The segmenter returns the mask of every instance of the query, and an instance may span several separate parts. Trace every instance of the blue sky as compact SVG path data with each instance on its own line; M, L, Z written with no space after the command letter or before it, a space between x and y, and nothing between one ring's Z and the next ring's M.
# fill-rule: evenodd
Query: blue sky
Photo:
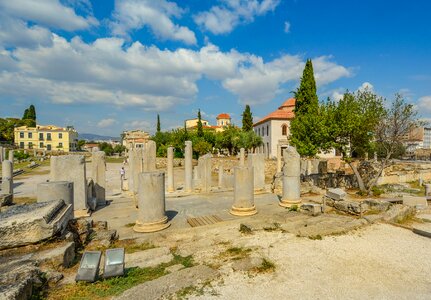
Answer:
M0 117L21 117L23 110L31 104L35 104L40 124L73 125L79 132L118 136L123 130L140 128L151 132L155 130L156 114L160 114L163 130L182 126L184 119L195 117L199 107L208 121L214 125L216 116L223 112L231 114L234 122L239 125L245 104L250 104L256 121L279 106L297 86L306 58L312 58L320 99L337 98L347 89L353 91L367 86L390 101L398 91L416 106L423 118L431 120L431 40L430 1L395 1L227 0L212 1L206 0L140 0L104 1L76 0L0 0Z

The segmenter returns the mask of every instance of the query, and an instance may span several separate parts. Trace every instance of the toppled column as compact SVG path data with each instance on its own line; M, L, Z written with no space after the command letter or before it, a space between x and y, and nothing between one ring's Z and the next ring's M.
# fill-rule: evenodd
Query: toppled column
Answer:
M169 192L173 192L175 191L174 182L174 148L172 147L168 147L167 152L167 186L168 184L167 191Z
M253 168L254 172L254 189L256 190L260 190L264 189L265 181L265 172L264 174L265 166L265 154L249 154L247 159L248 165L248 166Z
M13 166L12 162L8 160L4 160L2 163L2 185L1 183L2 194L9 195L13 195Z
M154 141L150 140L145 144L145 149L143 155L143 171L146 172L151 172L156 171L156 144Z
M281 146L279 143L277 146L277 173L280 173L282 170L282 157Z
M96 198L97 206L102 206L106 204L106 170L105 151L97 151L92 153L92 177L94 184L95 194Z
M300 156L294 147L289 147L284 150L283 184L283 190L281 202L279 202L279 206L286 207L299 206L301 202L300 195Z
M199 172L198 173L200 177L202 189L202 191L206 192L210 192L211 191L212 181L212 155L210 154L206 154L206 155L199 157L198 163L199 169L198 167Z
M87 196L86 169L85 157L82 155L65 155L63 156L55 156L51 157L50 181L68 181L73 182L73 207L75 211L82 211L85 215L88 211ZM81 212L77 212L79 213L74 215L81 215Z
M240 166L234 168L234 202L230 211L231 215L242 216L249 216L258 213L254 204L254 195L253 178L254 176L253 167L249 166Z
M239 164L240 166L244 166L245 164L245 150L246 149L242 148L240 150L240 160Z
M192 172L193 174L192 157L192 142L190 141L185 141L185 192L192 192L193 187L192 180L193 182Z
M138 219L133 229L135 232L153 232L163 230L171 225L167 221L168 219L165 212L165 180L163 172L144 172L139 174L139 178L138 207L139 207L138 214Z
M71 205L73 210L73 182L65 181L52 181L48 182L45 182L37 184L37 203L59 200L63 200L66 205Z

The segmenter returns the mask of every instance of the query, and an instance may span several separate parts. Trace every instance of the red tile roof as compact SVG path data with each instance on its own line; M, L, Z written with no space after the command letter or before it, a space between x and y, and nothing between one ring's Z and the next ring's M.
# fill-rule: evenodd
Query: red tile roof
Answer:
M269 120L289 120L293 119L295 115L293 111L294 109L296 100L293 98L289 98L291 99L286 100L278 109L272 112L254 124L253 126L256 126L265 122Z
M226 113L222 113L218 115L216 119L231 119L230 115Z

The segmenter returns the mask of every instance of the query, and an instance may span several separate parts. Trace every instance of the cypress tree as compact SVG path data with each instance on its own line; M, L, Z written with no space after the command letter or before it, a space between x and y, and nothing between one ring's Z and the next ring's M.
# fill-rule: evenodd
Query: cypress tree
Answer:
M202 137L204 136L203 127L201 119L201 117L200 108L198 111L198 116L197 131L197 135L198 137Z
M34 105L30 105L30 106L28 110L28 119L32 119L30 120L36 121L36 113Z
M296 101L295 106L295 113L305 113L313 108L310 107L316 108L318 105L318 100L316 86L313 69L312 61L309 59L307 59L306 63L301 80L300 85L296 92L294 92L295 97Z
M22 119L23 120L29 119L28 118L29 110L27 109L25 109Z
M242 115L242 129L244 132L251 131L253 128L253 119L249 104L248 106L247 104Z
M161 130L160 119L159 114L157 114L157 132L160 132Z

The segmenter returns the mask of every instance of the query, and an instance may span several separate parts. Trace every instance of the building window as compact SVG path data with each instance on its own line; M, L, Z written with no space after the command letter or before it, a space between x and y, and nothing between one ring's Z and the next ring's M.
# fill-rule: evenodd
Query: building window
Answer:
M47 150L50 151L51 149L51 145L49 144L47 144Z
M269 136L269 125L267 125L267 136Z
M24 138L24 132L20 132L20 138Z
M32 132L28 132L28 138L31 139L32 137Z
M59 133L58 136L59 139L62 139L62 133Z
M39 140L43 140L44 139L43 134L44 133L39 133ZM42 144L43 144L43 143L42 142Z
M28 143L28 148L31 149L33 149L33 143L31 142Z
M58 148L63 148L63 143L61 141L58 145Z
M19 148L20 147L22 150L24 147L24 142L20 142Z
M284 124L282 126L282 135L285 136L287 135L287 126L288 125Z
M43 148L44 146L43 142L40 142L40 144L39 148Z
M261 135L260 128L258 128L258 135L260 136Z
M47 140L50 141L51 139L51 133L47 133Z

